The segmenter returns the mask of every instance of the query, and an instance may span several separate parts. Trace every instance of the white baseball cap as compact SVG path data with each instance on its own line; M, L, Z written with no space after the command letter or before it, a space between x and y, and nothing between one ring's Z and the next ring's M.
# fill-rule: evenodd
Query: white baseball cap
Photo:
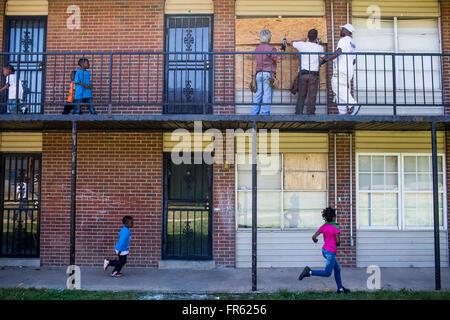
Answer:
M342 26L341 27L341 28L345 28L346 29L350 32L352 33L356 30L355 29L351 24L346 24Z

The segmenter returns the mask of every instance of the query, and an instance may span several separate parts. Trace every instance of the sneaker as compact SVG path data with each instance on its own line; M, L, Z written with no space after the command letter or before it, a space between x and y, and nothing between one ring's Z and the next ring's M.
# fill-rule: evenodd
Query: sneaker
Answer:
M106 271L109 266L109 260L105 259L104 258L104 264L103 266L104 268L105 273Z
M122 273L118 272L112 272L111 276L114 277L121 277L122 275Z
M307 265L303 270L298 279L298 280L302 280L304 277L308 277L310 276L310 272L311 270Z
M343 288L337 290L338 295L339 294L343 293L346 294L350 292L350 290L346 288L343 287Z

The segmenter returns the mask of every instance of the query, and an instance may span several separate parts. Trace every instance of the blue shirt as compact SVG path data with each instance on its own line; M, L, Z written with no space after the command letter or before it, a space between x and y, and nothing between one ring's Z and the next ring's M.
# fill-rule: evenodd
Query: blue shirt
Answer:
M119 239L115 247L116 250L121 251L129 251L129 244L131 236L131 232L130 229L125 226L124 226L119 233Z
M91 85L91 80L90 82L91 75L89 71L77 70L74 80L75 85L75 99L79 99L90 98L92 97L92 93L91 89L87 89L78 83L83 83L89 86Z

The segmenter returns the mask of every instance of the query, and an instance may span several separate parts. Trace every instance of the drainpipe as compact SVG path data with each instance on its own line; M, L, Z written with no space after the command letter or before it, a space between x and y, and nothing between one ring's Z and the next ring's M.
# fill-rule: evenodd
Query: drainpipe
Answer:
M328 50L331 52L334 52L335 48L335 38L334 34L335 30L334 25L334 4L333 0L331 0L331 26L332 30L331 34L332 44L332 50Z
M334 135L334 207L336 211L336 215L338 214L337 205L337 166L336 161L337 163L336 156L336 132Z
M432 169L433 191L433 203L434 225L434 247L435 269L435 290L441 290L441 279L440 262L440 258L439 219L439 200L438 177L438 172L437 149L436 126L436 122L432 122L431 134L432 152Z
M76 212L76 176L77 154L77 125L76 121L72 121L72 155L71 178L71 206L70 229L70 265L75 265L75 234Z
M252 291L257 291L257 130L256 123L257 122L253 121L252 126Z
M349 21L349 0L347 0L346 3L346 22L348 25Z
M352 169L352 133L350 133L350 156L349 154L350 162L350 245L353 246L354 246L353 230L353 200L353 191L352 187L353 183L353 179L352 174L353 176Z

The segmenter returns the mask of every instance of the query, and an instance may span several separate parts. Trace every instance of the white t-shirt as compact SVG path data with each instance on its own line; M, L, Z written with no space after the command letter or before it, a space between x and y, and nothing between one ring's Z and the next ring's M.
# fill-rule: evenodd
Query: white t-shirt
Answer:
M353 63L355 59L355 55L339 55L334 61L334 71L337 72L347 74L347 73L352 74L354 66ZM335 50L341 49L343 53L352 53L356 52L356 47L353 40L349 35L340 39L337 45L337 49Z
M16 74L11 74L6 77L6 83L10 84L9 85L8 92L8 99L16 99L16 91L17 81ZM23 95L23 92L22 87L19 80L19 93L17 97L18 99L22 99Z
M301 57L301 70L315 71L319 71L319 54L303 54ZM293 47L300 52L305 52L310 53L314 52L323 53L324 51L323 47L317 43L309 42L297 41L299 42L293 42ZM321 58L324 55L320 55Z

